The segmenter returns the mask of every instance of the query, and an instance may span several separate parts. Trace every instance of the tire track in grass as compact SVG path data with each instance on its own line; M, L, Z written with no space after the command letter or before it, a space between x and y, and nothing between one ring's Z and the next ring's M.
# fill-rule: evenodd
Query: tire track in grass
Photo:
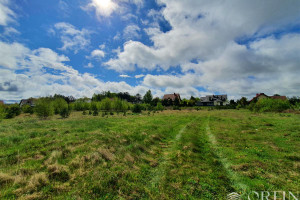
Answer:
M196 120L192 120L192 121L188 123L183 127L180 130L173 140L168 141L168 144L172 145L170 146L167 149L161 153L163 154L159 160L159 166L155 168L152 172L152 177L153 177L149 183L149 185L145 186L145 188L151 198L151 199L155 199L152 194L154 190L155 191L159 193L159 191L157 191L159 187L159 184L161 180L161 178L165 176L167 168L168 168L169 162L171 159L171 153L175 151L176 149L177 142L181 140L182 135L185 131L187 126L195 121Z
M206 129L206 133L208 137L209 142L211 143L211 147L215 150L215 153L219 159L222 165L226 171L230 180L234 183L233 187L237 190L241 190L244 192L249 190L248 186L244 184L240 181L241 179L239 175L235 172L231 170L231 167L232 165L228 159L223 155L222 150L218 145L218 143L215 136L211 133L210 125L209 124L210 120L210 116L208 116L207 120Z

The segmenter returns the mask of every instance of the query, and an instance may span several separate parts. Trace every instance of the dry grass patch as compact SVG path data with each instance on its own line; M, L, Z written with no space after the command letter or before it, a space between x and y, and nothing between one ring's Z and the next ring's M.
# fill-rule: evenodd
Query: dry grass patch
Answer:
M40 189L50 183L49 182L47 175L45 174L47 173L41 172L43 173L38 173L33 175L30 179L25 189L27 191L33 192L34 191L39 191Z
M49 158L45 161L45 165L54 164L58 159L62 157L62 151L59 151L56 150L52 151L52 152Z
M128 153L124 155L126 156L124 157L127 162L134 163L135 160L134 157L133 157Z
M117 158L115 156L109 149L105 149L99 148L98 151L102 156L105 160L109 161L113 161Z
M2 173L0 173L0 186L8 184L14 182L14 177L8 174Z
M26 195L20 197L19 200L40 200L44 199L41 193L35 193Z
M64 182L68 181L70 178L69 174L69 170L67 166L57 164L56 162L55 164L49 165L47 168L47 169L49 173L49 178L55 180L59 181Z

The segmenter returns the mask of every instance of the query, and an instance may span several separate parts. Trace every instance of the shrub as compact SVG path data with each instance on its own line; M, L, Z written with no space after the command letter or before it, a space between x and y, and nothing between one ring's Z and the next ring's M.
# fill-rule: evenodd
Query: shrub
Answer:
M94 116L98 116L99 114L98 110L94 110L93 115Z
M34 109L36 114L41 118L46 118L53 115L54 113L54 109L52 103L49 99L43 98L39 99L36 103L35 109Z
M8 106L6 110L6 117L7 119L12 118L21 114L21 110L18 104L14 104L9 106Z
M5 116L5 109L3 105L0 105L0 122Z
M132 112L135 113L141 113L142 110L142 106L139 104L135 104L132 109Z
M58 98L53 101L54 112L55 114L59 114L64 110L69 107L68 106L68 105L66 101L62 98Z
M291 106L288 100L273 99L265 98L264 99L260 99L258 102L253 105L252 105L248 108L251 109L256 112L281 112L290 108L291 108Z
M59 114L61 114L59 115L63 118L65 118L69 117L70 113L70 111L68 107L63 107Z
M32 114L34 113L34 108L32 106L28 105L23 105L22 108L23 113L27 113Z
M156 108L156 110L161 111L165 110L164 109L164 107L161 102L158 102Z
M173 110L180 110L182 109L178 106L173 106Z
M101 107L101 109L106 111L110 111L112 107L111 102L112 101L108 98L103 99L100 103Z

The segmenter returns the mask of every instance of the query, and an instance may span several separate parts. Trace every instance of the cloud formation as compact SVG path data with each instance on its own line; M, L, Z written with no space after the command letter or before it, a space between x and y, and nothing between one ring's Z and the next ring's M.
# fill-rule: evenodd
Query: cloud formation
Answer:
M65 22L55 23L54 27L63 44L63 46L59 49L65 51L69 50L74 51L75 55L80 50L84 49L90 44L90 40L89 37L91 33L89 30L83 28L82 30L77 29L77 28L70 24Z
M225 92L236 96L241 95L250 96L261 90L270 94L279 93L290 95L296 95L299 82L294 73L299 72L299 58L300 46L295 44L299 43L300 33L289 34L283 31L296 25L300 25L300 1L283 2L279 0L271 1L215 1L189 0L185 1L177 0L159 0L158 2L166 7L159 12L169 23L173 29L167 32L160 31L157 25L151 25L145 30L153 44L149 46L137 41L129 41L124 43L123 50L118 53L117 57L111 59L105 63L108 68L120 72L133 71L139 68L150 71L161 69L165 70L179 66L185 75L177 77L167 75L155 76L147 75L144 79L144 84L150 87L178 88L189 87L196 88L201 87L212 93L217 92ZM160 19L158 12L153 11L149 15ZM282 34L275 36L277 32L282 32Z
M15 21L15 19L17 16L15 12L9 8L10 1L8 0L1 0L0 3L0 25L2 26L6 26L10 23Z

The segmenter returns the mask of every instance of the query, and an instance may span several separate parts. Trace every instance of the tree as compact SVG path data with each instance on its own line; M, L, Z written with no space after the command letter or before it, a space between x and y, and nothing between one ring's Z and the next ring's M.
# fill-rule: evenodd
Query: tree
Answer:
M41 118L46 118L53 115L54 113L54 109L51 101L49 100L51 99L44 98L40 98L36 103L35 110L36 114Z
M153 99L151 103L152 106L157 106L157 105L160 101L161 100L157 97Z
M175 97L174 104L175 106L179 106L180 104L179 98L177 97Z
M101 103L101 109L106 111L110 111L111 109L111 100L108 98L106 98L102 100Z
M142 110L142 106L139 104L135 104L133 107L132 112L135 113L141 113Z
M60 114L66 107L68 110L68 103L64 100L66 99L61 98L57 98L51 103L53 103L54 111L55 114Z
M21 109L22 109L23 113L27 113L32 114L34 113L34 110L32 106L28 105L23 105Z
M62 118L66 118L69 117L70 113L71 113L69 107L67 106L68 107L63 107L60 112L61 113L59 113Z
M151 91L152 90L148 90L144 96L143 99L144 102L150 104L152 101L153 97Z
M135 97L135 101L136 103L140 103L142 100L142 98L140 94L138 92Z
M156 108L156 110L161 111L165 110L164 109L164 105L163 107L162 103L158 102Z
M6 116L4 116L8 119L9 118L15 118L13 117L17 116L21 114L21 109L18 104L14 104L9 106L6 108Z
M240 107L244 108L245 107L249 104L246 97L242 97L241 99L237 101L237 103Z

